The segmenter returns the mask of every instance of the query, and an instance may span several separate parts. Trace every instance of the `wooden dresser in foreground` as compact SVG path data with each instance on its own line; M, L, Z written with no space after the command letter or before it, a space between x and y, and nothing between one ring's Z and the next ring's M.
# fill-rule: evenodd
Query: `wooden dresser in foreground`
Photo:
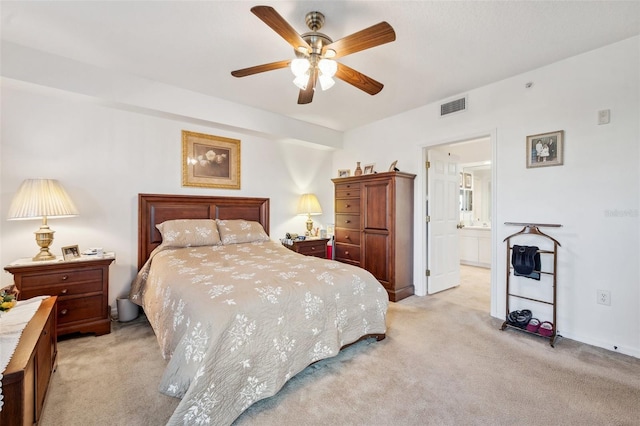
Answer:
M56 366L57 349L56 326L56 297L50 297L42 301L39 308L23 331L15 351L2 377L2 390L4 405L0 414L0 425L5 426L13 426L32 425L37 423L41 416L46 394L52 374Z
M17 261L3 268L14 275L14 282L20 292L19 299L27 299L41 295L53 295L58 296L57 320L57 336L76 332L100 335L110 333L111 329L110 308L108 304L109 294L109 266L115 259L114 253L105 253L103 258L88 256L68 261L30 262L26 260Z
M387 172L351 177L332 179L335 186L335 260L359 266L371 272L387 290L390 300L395 302L414 294L413 271L413 196L415 175L401 172Z

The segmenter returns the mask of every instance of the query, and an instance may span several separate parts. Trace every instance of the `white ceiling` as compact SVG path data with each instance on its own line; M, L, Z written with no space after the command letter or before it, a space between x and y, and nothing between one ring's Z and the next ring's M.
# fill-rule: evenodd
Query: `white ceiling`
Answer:
M461 94L478 87L640 34L640 2L634 1L265 1L92 1L0 2L3 40L117 71L128 73L339 130L345 130L433 102ZM293 77L289 70L283 69L238 79L229 75L232 70L292 58L293 51L290 45L249 11L256 4L272 5L299 33L308 31L303 19L308 11L319 10L326 16L326 24L320 31L336 40L384 20L394 27L397 37L394 42L344 57L340 61L383 83L386 87L377 95L371 96L341 81L328 91L315 93L312 105L297 105L298 90L292 83Z

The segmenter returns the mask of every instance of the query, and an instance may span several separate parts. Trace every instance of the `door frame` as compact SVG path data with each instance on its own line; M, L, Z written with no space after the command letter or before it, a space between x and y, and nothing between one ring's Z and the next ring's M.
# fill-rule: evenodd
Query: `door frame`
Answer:
M500 213L497 208L498 197L497 184L498 169L497 160L497 129L481 131L429 141L419 146L420 152L417 158L422 158L422 165L418 174L419 183L416 187L416 198L421 205L417 210L415 229L420 233L420 238L416 238L416 243L421 245L414 251L421 254L417 271L416 277L420 277L415 284L415 294L421 296L427 296L427 278L425 272L428 268L427 261L427 224L426 219L427 213L426 209L427 171L426 167L427 153L429 149L486 137L490 137L492 166L491 179L491 190L492 194L491 207L491 244L492 248L491 259L491 293L490 314L494 317L501 317L497 311L497 254L499 250L497 234Z

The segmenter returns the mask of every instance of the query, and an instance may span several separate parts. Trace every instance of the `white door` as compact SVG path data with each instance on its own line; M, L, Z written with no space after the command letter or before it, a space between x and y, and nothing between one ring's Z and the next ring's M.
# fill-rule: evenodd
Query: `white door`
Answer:
M429 273L427 280L427 293L432 294L459 285L460 281L458 226L460 219L459 178L459 170L458 157L440 151L428 150L428 159L430 166L427 173L427 214L430 218L427 228L427 266Z

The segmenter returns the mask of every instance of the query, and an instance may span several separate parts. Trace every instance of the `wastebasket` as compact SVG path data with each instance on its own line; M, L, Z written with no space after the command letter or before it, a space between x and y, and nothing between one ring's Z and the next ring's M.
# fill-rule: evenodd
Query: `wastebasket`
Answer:
M116 301L117 305L118 321L121 322L126 322L131 321L137 318L139 314L139 306L132 302L127 298L117 298Z

